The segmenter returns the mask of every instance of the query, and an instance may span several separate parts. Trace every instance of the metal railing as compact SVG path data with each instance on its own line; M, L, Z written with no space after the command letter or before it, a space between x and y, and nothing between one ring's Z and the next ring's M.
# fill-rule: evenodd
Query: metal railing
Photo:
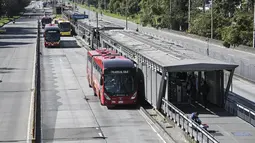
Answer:
M255 111L244 105L236 101L229 98L227 98L225 106L225 110L226 110L230 113L237 116L247 122L255 127Z
M211 134L204 129L199 126L199 125L188 118L183 112L168 101L167 100L163 98L162 100L163 102L162 109L164 113L165 115L166 113L166 117L170 118L170 120L172 120L193 139L198 142L205 143L219 143Z
M36 48L36 52L35 73L35 78L34 82L35 86L34 93L34 103L33 120L33 134L32 132L33 137L32 142L39 143L41 142L41 102L40 82L41 84L40 77L40 47L41 43L40 38L41 33L40 28L40 21L38 20L37 38Z

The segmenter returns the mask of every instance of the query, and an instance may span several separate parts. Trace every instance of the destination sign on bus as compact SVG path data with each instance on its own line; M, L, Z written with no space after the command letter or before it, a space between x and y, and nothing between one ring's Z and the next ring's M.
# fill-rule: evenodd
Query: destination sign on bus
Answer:
M57 31L46 31L49 33L57 33Z
M125 74L129 73L129 70L111 70L110 73L113 74Z

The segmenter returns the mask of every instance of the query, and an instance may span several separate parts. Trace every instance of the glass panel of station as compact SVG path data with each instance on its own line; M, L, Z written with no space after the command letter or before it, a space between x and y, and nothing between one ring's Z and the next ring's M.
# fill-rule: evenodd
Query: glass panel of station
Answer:
M206 99L207 103L211 107L220 107L220 108L224 107L224 88L226 88L226 84L224 84L224 76L223 71L192 71L190 72L172 72L168 73L167 96L168 100L175 105L181 109L181 107L186 107L191 109L190 106L197 105L204 105L204 100L202 94L201 94L204 89L203 84L205 80L209 88L209 92Z

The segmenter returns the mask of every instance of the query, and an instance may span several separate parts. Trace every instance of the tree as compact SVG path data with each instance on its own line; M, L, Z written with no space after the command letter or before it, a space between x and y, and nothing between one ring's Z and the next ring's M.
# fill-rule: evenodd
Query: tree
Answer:
M238 8L236 7L240 5L242 0L217 0L215 1L214 2L214 9L216 13L220 13L221 14L225 17L233 17L234 14L236 9Z
M0 10L1 13L0 14L3 15L11 16L18 15L20 11L21 12L30 2L30 0L0 0L1 3L0 8L1 12Z
M224 28L223 27L222 34L222 40L227 43L234 46L237 46L241 44L250 46L252 45L252 41L253 33L252 34L253 28L253 16L251 12L244 12L240 11L236 13L236 14L232 19L232 23L231 25Z
M182 31L186 31L188 24L188 0L171 0L171 5L169 0L86 0L87 3L96 7L105 8L113 13L117 13L125 16L126 12L126 5L127 7L127 12L128 16L132 17L138 15L140 16L140 20L143 25L150 25L154 27L168 28L170 27L174 30ZM253 18L254 0L214 0L213 13L213 17L214 33L213 37L220 40L224 41L225 45L232 45L236 46L241 44L250 45L252 44ZM209 0L191 0L191 20L189 32L195 34L202 36L210 37L211 31L211 15L210 11L205 11L206 4L209 4ZM4 6L0 5L0 13ZM199 11L198 7L202 7L204 9ZM85 0L80 0L81 4ZM105 1L109 5L105 6ZM16 2L12 2L13 6ZM1 1L9 1L7 0L0 0ZM27 1L25 0L19 0L22 1Z

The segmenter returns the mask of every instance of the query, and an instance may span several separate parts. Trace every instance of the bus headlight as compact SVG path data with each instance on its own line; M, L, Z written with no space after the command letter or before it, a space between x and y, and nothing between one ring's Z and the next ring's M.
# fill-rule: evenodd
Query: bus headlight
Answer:
M105 93L104 92L104 96L107 100L111 100L109 96Z
M137 94L137 92L135 92L133 96L131 98L132 100L136 98Z

